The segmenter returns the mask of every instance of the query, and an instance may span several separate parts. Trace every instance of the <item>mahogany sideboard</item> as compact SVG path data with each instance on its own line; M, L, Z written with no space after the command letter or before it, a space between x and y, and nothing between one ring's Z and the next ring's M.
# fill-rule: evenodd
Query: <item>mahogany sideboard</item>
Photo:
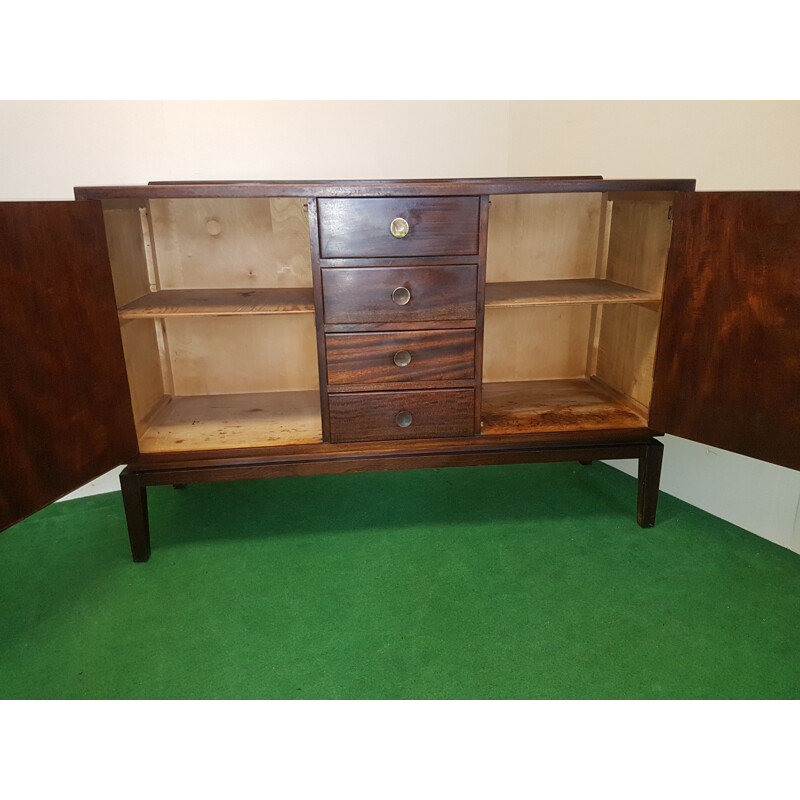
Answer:
M592 177L328 182L220 182L77 188L74 202L0 203L0 266L2 270L0 384L0 527L7 527L105 471L124 463L121 484L134 561L150 556L146 486L374 470L572 460L639 459L638 523L654 525L663 447L654 437L666 432L796 469L800 459L800 192L696 192L693 180L608 180Z

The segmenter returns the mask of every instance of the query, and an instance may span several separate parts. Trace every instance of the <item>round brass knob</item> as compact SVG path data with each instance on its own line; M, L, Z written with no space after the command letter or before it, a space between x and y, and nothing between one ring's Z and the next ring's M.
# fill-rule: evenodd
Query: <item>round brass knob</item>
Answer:
M400 217L393 219L390 225L390 231L393 236L398 239L403 238L409 233L409 223L404 219Z
M396 415L395 420L397 425L402 428L407 427L411 425L413 421L413 417L411 413L406 411L401 411Z
M406 367L411 363L412 357L409 351L405 350L399 350L394 354L393 359L394 364L399 367Z
M411 298L411 293L409 289L403 286L395 288L391 294L391 299L395 304L400 306L408 304Z

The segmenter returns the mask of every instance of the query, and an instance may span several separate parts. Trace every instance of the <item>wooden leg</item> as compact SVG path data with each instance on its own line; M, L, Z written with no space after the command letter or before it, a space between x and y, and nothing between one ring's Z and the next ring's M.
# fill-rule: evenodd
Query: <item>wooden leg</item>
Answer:
M658 440L652 440L646 445L644 453L639 459L637 519L638 523L641 527L653 527L655 523L663 453L663 445Z
M140 484L138 475L126 469L120 474L120 481L127 523L132 555L134 562L145 562L149 559L151 551L146 487Z

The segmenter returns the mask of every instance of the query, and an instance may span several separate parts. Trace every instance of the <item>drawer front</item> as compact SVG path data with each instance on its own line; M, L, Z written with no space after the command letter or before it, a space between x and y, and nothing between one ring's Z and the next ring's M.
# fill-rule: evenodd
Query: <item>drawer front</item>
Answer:
M331 442L349 442L463 436L472 435L474 423L474 389L441 389L425 391L370 392L333 394L329 396Z
M320 242L320 254L322 258L398 257L477 254L478 250L479 232L479 197L402 198L320 198L317 202Z
M327 334L326 340L328 383L334 385L371 383L473 379L474 375L475 333L474 329L367 333Z
M477 268L476 264L443 267L395 267L327 268L322 270L322 280L325 322L331 324L346 323L476 319Z

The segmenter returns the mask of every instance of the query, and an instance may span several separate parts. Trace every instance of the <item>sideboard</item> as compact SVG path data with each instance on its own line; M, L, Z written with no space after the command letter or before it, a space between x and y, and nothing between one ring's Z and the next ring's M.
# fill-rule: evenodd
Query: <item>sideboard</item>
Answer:
M586 177L310 182L238 181L77 188L74 202L0 203L0 266L2 270L0 387L0 441L6 466L0 482L0 526L5 528L108 469L125 463L120 480L134 561L150 558L147 486L330 473L571 460L638 459L639 469L637 520L643 528L654 525L662 454L657 436L666 432L793 468L800 462L800 192L696 192L694 180L614 180Z

